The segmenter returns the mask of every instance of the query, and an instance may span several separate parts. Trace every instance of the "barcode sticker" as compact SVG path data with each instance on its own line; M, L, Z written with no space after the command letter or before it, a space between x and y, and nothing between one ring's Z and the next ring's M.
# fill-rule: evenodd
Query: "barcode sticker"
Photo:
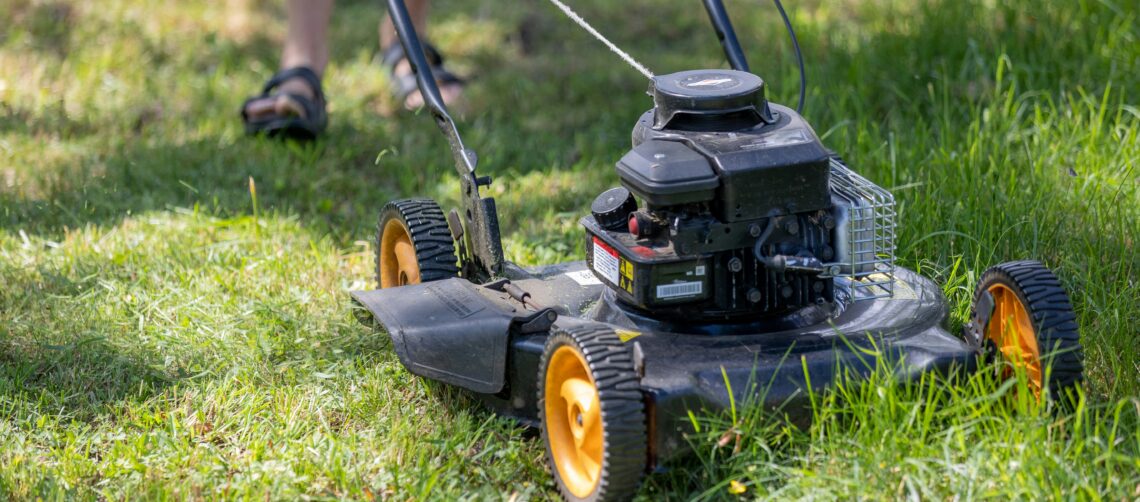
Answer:
M595 272L601 277L615 285L619 284L620 272L620 261L616 251L596 237L593 238L593 267Z
M690 296L699 295L702 293L702 282L684 282L665 285L658 285L656 291L658 299L665 299Z

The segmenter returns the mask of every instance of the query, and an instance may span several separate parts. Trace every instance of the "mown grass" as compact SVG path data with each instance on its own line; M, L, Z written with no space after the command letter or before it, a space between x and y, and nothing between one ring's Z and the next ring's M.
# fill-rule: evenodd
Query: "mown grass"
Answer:
M458 394L413 377L401 368L385 338L354 321L346 291L367 286L374 212L388 199L419 194L457 203L449 157L429 119L393 113L375 57L375 24L382 12L370 2L340 2L334 21L334 61L326 81L333 123L325 141L306 147L245 139L237 119L237 106L271 73L282 24L276 2L16 1L0 7L0 268L0 494L15 498L507 498L552 496L538 441ZM888 498L1140 498L1140 396L1139 170L1140 11L1130 2L836 1L790 3L809 67L808 117L828 144L871 179L893 190L900 204L900 262L944 283L955 328L966 318L971 290L982 270L999 261L1037 257L1056 270L1076 306L1087 354L1086 398L1075 412L1058 414L1021 401L986 372L954 385L933 381L901 388L881 375L816 397L813 426L799 430L744 402L733 416L698 416L694 458L669 473L649 478L643 497L728 498L732 480L744 487L743 497ZM570 259L582 254L577 217L595 193L617 183L611 165L628 146L630 124L649 104L642 79L541 1L505 10L499 2L446 2L438 2L432 35L462 71L474 76L460 124L500 202L508 255L524 265ZM575 2L581 13L657 72L723 64L700 8L682 1ZM768 79L773 100L793 102L797 80L778 18L767 5L729 2L755 70ZM257 183L258 211L250 197L249 178Z

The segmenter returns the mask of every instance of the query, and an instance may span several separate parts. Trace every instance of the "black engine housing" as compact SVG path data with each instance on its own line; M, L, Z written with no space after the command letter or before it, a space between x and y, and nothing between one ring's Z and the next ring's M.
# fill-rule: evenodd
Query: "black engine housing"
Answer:
M642 115L633 129L633 148L616 165L629 202L615 203L623 195L618 188L604 193L607 208L623 207L629 224L622 228L613 210L582 218L587 234L587 260L594 273L615 290L621 302L654 315L692 319L732 319L783 313L810 305L834 301L834 269L827 264L835 258L835 225L830 187L830 156L808 123L792 109L766 102L763 81L753 74L730 70L696 70L655 77L650 88L656 106ZM633 196L644 203L637 211Z

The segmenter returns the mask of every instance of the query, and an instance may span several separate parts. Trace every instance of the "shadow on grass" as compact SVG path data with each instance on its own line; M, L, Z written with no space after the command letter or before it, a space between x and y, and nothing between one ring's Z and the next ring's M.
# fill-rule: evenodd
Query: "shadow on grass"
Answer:
M325 221L325 229L351 226L359 210L366 207L379 207L386 195L396 191L372 164L368 153L343 155L331 141L312 145L284 144L254 139L228 144L215 139L198 139L173 144L141 140L115 146L110 152L88 156L75 165L50 166L36 174L34 194L0 191L0 206L6 209L0 216L0 228L38 233L47 238L60 237L65 229L90 225L112 227L133 214L177 208L197 209L213 216L230 217L253 213L249 179L255 180L260 211L273 209ZM357 137L349 131L335 131L349 141Z
M104 336L90 332L87 336L61 344L44 344L33 347L21 347L11 339L0 339L0 413L10 420L19 421L43 415L53 415L65 420L90 421L109 411L123 401L141 402L157 394L174 380L146 364L146 359L158 359L156 354L141 354L136 351L127 352L121 347L110 344Z
M118 342L124 329L121 325L90 309L84 300L84 291L91 286L48 271L42 271L35 280L29 273L8 281L0 296L0 311L11 313L0 328L0 415L17 422L47 415L64 420L90 421L124 401L144 401L185 375L162 370L164 362L162 355L142 347Z

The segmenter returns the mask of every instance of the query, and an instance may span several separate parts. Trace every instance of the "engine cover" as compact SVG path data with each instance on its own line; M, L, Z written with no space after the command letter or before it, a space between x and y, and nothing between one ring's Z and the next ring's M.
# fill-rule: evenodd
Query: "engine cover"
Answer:
M711 209L721 221L731 222L824 209L830 207L828 153L808 123L793 110L763 100L763 82L755 75L729 70L700 70L657 77L652 91L657 106L643 114L633 129L633 149L618 162L617 171L623 185L651 206L666 206L698 201L711 203ZM690 92L684 110L678 96L686 83L718 82L725 87L725 81L740 82L739 86L751 85L754 92L744 98L726 99L703 87ZM726 106L718 112L714 106ZM705 78L693 81L694 75ZM740 93L731 87L727 92Z
M697 70L655 77L650 90L656 106L641 116L633 130L633 147L615 166L623 186L645 205L627 215L627 227L612 223L623 218L607 210L602 225L594 215L581 221L586 231L587 260L593 272L613 289L621 302L654 315L690 319L736 319L780 313L833 301L836 249L848 250L836 226L846 222L836 217L849 214L836 206L830 184L832 158L807 122L793 110L766 101L763 81L755 75L731 70Z

